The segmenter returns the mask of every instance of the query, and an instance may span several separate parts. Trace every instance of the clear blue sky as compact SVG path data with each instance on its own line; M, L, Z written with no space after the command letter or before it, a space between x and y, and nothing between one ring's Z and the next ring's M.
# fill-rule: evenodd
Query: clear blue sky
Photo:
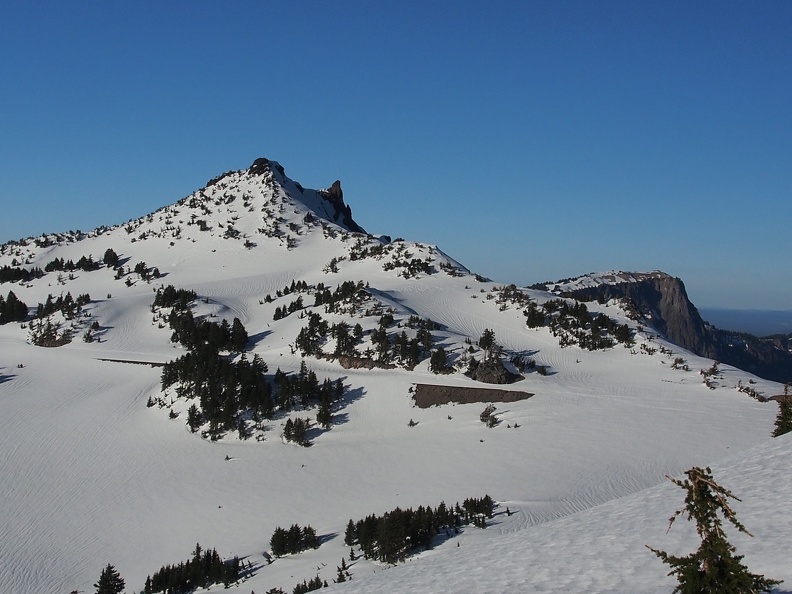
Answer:
M530 283L608 269L661 270L682 278L697 306L792 309L792 281L789 238L792 219L792 2L366 2L140 1L131 2L4 2L0 27L0 242L43 233L120 223L180 199L222 171L245 168L259 155L280 161L289 176L308 187L326 187L339 177L356 220L370 231L434 243L477 272L501 282Z

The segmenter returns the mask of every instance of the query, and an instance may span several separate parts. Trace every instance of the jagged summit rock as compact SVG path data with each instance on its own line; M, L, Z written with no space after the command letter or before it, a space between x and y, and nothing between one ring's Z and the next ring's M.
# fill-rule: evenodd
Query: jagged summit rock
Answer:
M319 195L332 205L335 210L334 222L341 223L352 231L361 232L365 232L352 218L352 214L350 206L344 203L343 196L343 192L340 180L336 180L329 189L319 190Z
M260 157L255 160L249 168L248 171L251 175L262 175L273 170L270 168L273 167L280 172L281 175L285 175L285 169L278 163L270 160L264 157Z
M331 221L344 227L353 232L365 233L364 229L353 220L351 207L344 202L340 179L336 180L329 188L316 191L307 190L300 184L288 178L282 165L276 161L262 157L256 159L246 172L252 176L261 176L277 172L280 184L287 188L292 185L296 188L301 196L310 199L310 194L314 194L323 200L322 206L329 206L330 208L322 208L322 212L318 212L319 216L325 216Z

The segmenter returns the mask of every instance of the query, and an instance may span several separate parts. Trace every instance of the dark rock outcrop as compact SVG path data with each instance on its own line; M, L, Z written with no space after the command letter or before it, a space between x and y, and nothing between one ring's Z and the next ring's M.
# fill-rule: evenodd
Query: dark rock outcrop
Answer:
M688 297L683 282L679 279L663 273L644 276L636 282L614 283L566 291L560 295L586 301L597 300L622 299L644 323L661 333L670 341L696 354L728 364L773 381L785 382L792 381L792 354L790 350L790 337L780 336L765 338L717 329L704 321Z
M511 372L506 368L501 360L497 359L489 359L480 363L471 374L471 378L480 382L492 384L509 384L524 379L522 376Z
M682 281L666 274L645 277L639 281L603 285L566 292L561 295L587 301L598 300L603 302L612 299L620 299L627 300L636 313L645 319L646 323L661 333L670 341L703 356L712 357L709 347L706 325L689 299Z
M336 180L329 189L319 190L319 196L331 204L334 210L334 222L342 224L353 232L366 233L352 218L351 208L343 202L343 192L340 180Z
M489 403L498 402L503 403L514 402L527 399L535 395L529 392L473 387L448 386L428 384L416 384L413 397L418 408L426 408L453 403L463 404L480 403Z
M328 202L331 207L330 217L332 221L341 225L354 232L367 233L353 220L351 209L343 200L343 193L340 180L336 180L330 188L317 191L318 196ZM280 164L264 157L256 159L248 169L249 175L262 175L274 171L285 177L285 170ZM209 185L216 183L229 173L209 181ZM305 189L299 184L294 182L300 192L304 193Z
M260 157L255 160L248 170L251 175L262 175L271 171L273 166L281 175L285 175L285 170L280 164L263 157Z
M373 360L372 358L346 355L339 355L338 360L339 364L345 369L372 369L376 368L385 369L394 369L397 367L392 364L383 363Z

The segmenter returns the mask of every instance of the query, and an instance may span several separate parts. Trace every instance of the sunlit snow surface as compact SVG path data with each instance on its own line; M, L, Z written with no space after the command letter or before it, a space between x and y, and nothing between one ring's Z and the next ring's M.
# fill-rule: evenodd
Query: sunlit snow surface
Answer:
M739 381L767 395L780 394L781 387L724 365L715 390L706 389L698 372L713 363L641 333L633 352L621 346L596 352L561 347L547 329L528 330L518 307L499 308L487 295L494 284L442 273L406 279L383 269L382 260L340 260L338 274L322 272L331 258L347 256L356 236L302 224L309 205L316 210L316 195L275 174L269 181L237 173L207 190L209 214L184 202L159 211L127 231L123 225L93 237L46 247L16 246L0 255L0 266L17 261L42 267L54 257L99 259L110 246L131 266L142 260L165 275L151 284L138 280L128 287L107 269L61 277L54 272L27 285L0 284L33 307L50 293L91 294L88 319L100 322L102 342L83 343L78 334L68 346L48 350L29 344L29 331L14 323L0 328L0 593L90 592L104 565L115 564L131 591L141 591L146 577L164 565L187 560L197 541L225 556L239 555L254 566L253 576L227 591L260 594L277 585L289 593L295 584L318 574L332 585L342 558L350 559L342 538L347 521L394 508L455 502L488 494L501 503L488 530L472 528L391 569L362 559L351 563L352 581L332 588L350 592L670 592L675 582L645 544L682 554L695 546L694 534L679 521L666 536L667 518L682 504L684 493L664 479L695 465L712 465L716 479L744 500L735 508L755 539L735 534L732 539L751 570L792 582L787 550L792 536L790 439L770 439L777 405L759 402L736 390ZM507 351L529 353L553 372L546 377L533 373L510 387L536 394L528 400L497 406L501 425L489 430L479 421L480 404L416 409L408 394L413 383L473 384L464 375L436 376L423 363L414 370L343 370L336 362L307 360L320 377L343 378L349 395L331 431L319 435L310 449L283 443L279 436L285 416L275 417L263 442L228 439L212 444L186 430L182 402L174 404L181 417L169 421L166 409L146 408L147 397L160 395L159 368L104 361L99 358L163 363L184 353L152 319L150 308L156 286L171 284L195 290L203 298L196 313L243 321L252 339L249 357L258 352L271 369L297 370L301 359L289 349L304 321L296 315L274 322L274 308L290 303L291 297L260 303L294 279L334 287L346 280L361 281L399 316L418 314L444 325L435 337L456 358L489 327ZM325 540L320 549L266 563L264 556L274 527L311 524ZM668 346L691 366L688 372L671 369L671 356L639 352L640 344ZM407 244L412 255L459 266L432 246ZM261 209L273 211L294 243L258 232L273 218ZM617 305L592 305L621 322L629 321ZM221 237L229 223L254 244ZM211 232L187 224L193 214L207 221ZM356 318L367 332L375 327L377 318ZM539 302L551 296L529 290ZM323 313L330 323L346 318Z

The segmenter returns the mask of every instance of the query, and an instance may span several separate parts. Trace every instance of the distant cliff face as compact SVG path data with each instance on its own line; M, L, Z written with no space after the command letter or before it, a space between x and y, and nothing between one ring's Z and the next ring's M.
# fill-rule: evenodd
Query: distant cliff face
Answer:
M594 300L625 299L634 309L636 314L672 342L699 355L735 366L770 380L782 382L792 381L792 358L790 337L757 338L751 335L720 330L705 323L688 297L683 283L680 279L662 274L643 275L639 280L631 282L606 283L595 286L568 289L561 291L561 295L584 300Z

